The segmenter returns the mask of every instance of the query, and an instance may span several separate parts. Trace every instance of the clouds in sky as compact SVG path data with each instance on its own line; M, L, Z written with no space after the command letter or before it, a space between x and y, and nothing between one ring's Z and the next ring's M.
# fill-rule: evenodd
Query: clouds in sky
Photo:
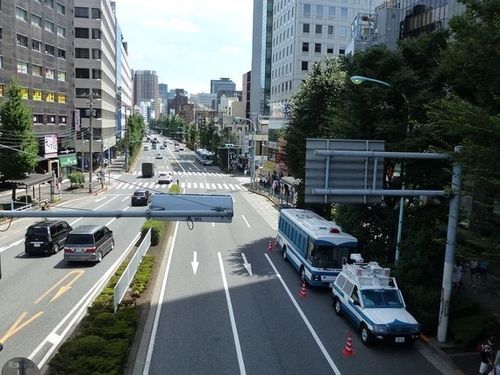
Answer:
M156 70L159 76L159 82L169 84L169 89L183 88L191 93L208 92L210 80L229 76L236 84L238 89L241 89L242 75L251 69L252 13L253 0L116 0L116 10L119 22L124 38L128 43L129 58L131 67L136 70Z

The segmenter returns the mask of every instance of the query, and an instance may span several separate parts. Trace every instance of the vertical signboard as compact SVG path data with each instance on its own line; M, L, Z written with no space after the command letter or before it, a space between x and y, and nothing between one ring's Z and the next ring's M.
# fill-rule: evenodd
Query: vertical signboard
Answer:
M344 190L355 189L383 189L384 162L381 157L375 162L375 158L369 157L337 156L323 156L317 155L317 151L384 151L385 147L384 141L374 140L351 140L329 139L306 139L305 203L375 203L380 202L382 196L364 196L343 194L339 195L325 194L319 195L314 193L314 189L340 189Z

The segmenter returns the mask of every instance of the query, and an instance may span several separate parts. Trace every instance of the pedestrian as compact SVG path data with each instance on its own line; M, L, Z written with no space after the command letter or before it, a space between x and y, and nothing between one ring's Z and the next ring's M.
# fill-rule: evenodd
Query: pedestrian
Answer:
M476 273L477 273L478 263L477 259L472 259L469 263L470 276L472 284L474 285Z
M461 290L462 282L463 268L461 263L459 262L458 262L454 265L453 270L452 277L453 287L456 291L460 291Z
M484 375L488 375L493 368L493 364L495 357L496 351L494 346L495 338L491 336L488 340L480 345L480 363L479 374Z
M493 364L494 368L490 371L489 375L500 375L500 350L497 350L496 353Z

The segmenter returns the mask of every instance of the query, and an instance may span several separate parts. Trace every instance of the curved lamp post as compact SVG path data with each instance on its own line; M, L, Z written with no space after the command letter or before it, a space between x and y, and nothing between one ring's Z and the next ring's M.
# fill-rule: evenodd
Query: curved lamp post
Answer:
M398 265L400 256L400 247L404 217L404 213L405 197L401 196L400 200L399 215L398 224L396 244L395 257L395 264ZM379 80L372 78L361 76L352 76L350 79L353 84L359 85L365 82L368 82L377 84L391 88L393 88L392 85L384 81ZM408 119L407 123L406 132L407 136L409 132L410 105L404 92L400 91L400 93L405 102L407 106ZM403 191L406 188L403 181L402 187Z
M251 124L252 128L252 153L251 178L251 187L255 189L255 169L256 143L255 145L256 139L256 126L255 122L250 119L243 117L235 117L235 121L236 120L248 121Z

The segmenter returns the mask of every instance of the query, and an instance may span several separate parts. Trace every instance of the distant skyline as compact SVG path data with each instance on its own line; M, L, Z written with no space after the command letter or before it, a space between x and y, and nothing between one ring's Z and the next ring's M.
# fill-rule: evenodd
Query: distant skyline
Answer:
M217 0L213 1L201 0L116 0L116 14L125 40L128 44L130 66L135 70L155 70L159 77L159 83L167 83L169 89L183 88L191 94L210 92L210 80L228 77L236 83L237 91L242 89L242 75L251 69L252 23L253 0Z

